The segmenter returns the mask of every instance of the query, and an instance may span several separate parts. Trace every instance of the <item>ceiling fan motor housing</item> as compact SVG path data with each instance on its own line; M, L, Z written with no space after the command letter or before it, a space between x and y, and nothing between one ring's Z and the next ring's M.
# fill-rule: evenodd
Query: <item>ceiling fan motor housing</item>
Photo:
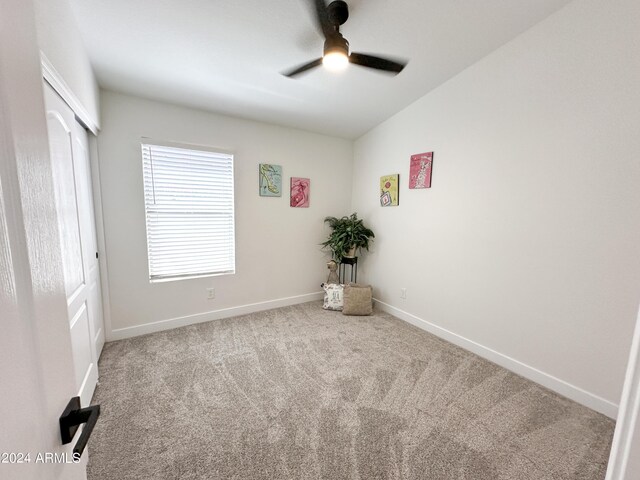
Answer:
M330 23L336 28L340 25L344 24L347 20L349 16L348 6L346 2L342 0L335 0L327 6L327 11L329 18Z

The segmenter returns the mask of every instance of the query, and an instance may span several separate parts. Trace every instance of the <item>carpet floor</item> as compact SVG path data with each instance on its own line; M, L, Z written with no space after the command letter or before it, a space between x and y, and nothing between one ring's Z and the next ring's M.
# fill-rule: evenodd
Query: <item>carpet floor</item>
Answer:
M221 320L106 344L100 362L100 383L92 400L103 408L89 444L88 480L165 479L428 479L513 480L604 479L615 422L381 311L369 317L346 317L337 312L326 312L315 302Z

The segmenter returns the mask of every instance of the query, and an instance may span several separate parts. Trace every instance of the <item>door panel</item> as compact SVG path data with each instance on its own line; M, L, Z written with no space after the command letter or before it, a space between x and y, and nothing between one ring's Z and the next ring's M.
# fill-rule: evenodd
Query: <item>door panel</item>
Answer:
M95 226L95 217L93 203L93 197L87 131L75 121L75 132L74 139L75 155L78 160L77 181L79 196L82 200L80 211L83 216L81 220L81 235L86 268L86 281L88 289L87 300L89 311L90 327L90 334L96 355L98 359L104 343L104 335L101 295L99 261L97 257L97 240Z
M86 131L78 124L72 111L49 85L45 83L45 99L51 159L54 178L56 202L64 268L69 323L77 389L83 406L88 405L94 392L98 377L96 339L103 335L101 308L97 297L100 293L98 281L99 273L96 256L95 228L93 223L92 198Z
M61 241L66 292L69 299L85 284L79 220L78 218L76 189L67 187L75 184L75 175L73 161L73 144L71 127L58 111L50 110L47 115L52 167L56 180L55 189L57 208L59 215Z
M79 391L81 398L81 404L84 406L89 405L93 391L88 385L95 385L97 378L97 371L93 357L91 342L87 341L90 337L91 327L90 329L88 311L86 303L84 303L71 321L70 326L73 358L74 360L74 365L82 365L88 367L80 369L76 368L76 383L79 387Z

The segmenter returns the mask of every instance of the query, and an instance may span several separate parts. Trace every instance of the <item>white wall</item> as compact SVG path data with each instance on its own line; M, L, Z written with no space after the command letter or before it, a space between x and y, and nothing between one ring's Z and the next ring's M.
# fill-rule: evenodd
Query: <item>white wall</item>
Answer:
M365 218L377 234L373 253L363 259L361 271L374 285L374 296L432 330L445 329L459 342L587 404L613 415L620 396L634 320L640 298L640 60L640 2L629 0L610 2L583 0L574 2L400 112L356 141L352 208ZM409 155L434 150L433 187L426 190L408 190ZM378 203L379 176L400 172L400 206L383 208ZM400 300L400 288L407 288L407 300Z
M97 82L94 75L71 8L67 0L34 0L39 48L56 70L84 108L94 124L99 124L99 92Z
M110 92L101 92L102 130L98 140L101 185L105 228L113 339L156 329L136 326L192 315L196 316L164 325L169 326L213 318L217 315L205 313L250 304L316 293L327 276L326 258L319 246L328 232L322 222L326 215L346 215L350 206L352 142L302 131L233 118L141 99ZM236 274L223 276L150 284L148 278L140 144L141 137L215 147L235 152L236 252ZM283 197L258 196L258 163L275 163L283 166ZM292 175L311 178L310 208L290 208L289 203L289 179ZM216 300L206 300L206 287L216 288Z

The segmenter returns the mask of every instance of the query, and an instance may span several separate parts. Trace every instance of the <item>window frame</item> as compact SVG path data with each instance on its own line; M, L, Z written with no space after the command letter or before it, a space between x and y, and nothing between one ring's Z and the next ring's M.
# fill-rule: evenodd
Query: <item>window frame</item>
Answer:
M235 176L235 152L231 150L204 145L158 140L146 137L140 137L140 143L141 167L143 194L143 199L145 222L145 235L147 268L149 281L151 284L193 279L232 275L236 274L236 232L235 191L236 187ZM186 273L162 276L158 275L152 275L151 266L151 251L149 248L149 232L147 196L147 188L146 183L148 179L145 173L145 156L144 152L145 146L154 147L165 147L200 152L206 152L230 157L231 165L231 210L233 258L232 267L230 270L202 273Z

